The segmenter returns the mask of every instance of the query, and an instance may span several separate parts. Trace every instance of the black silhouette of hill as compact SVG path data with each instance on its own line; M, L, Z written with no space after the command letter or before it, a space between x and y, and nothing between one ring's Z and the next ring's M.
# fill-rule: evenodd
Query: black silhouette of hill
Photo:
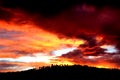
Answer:
M75 65L71 66L65 65L51 65L53 66L43 67L41 68L36 70L36 69L27 70L27 71L16 72L0 73L0 80L120 80L120 70L116 69L110 69L98 68L85 66Z

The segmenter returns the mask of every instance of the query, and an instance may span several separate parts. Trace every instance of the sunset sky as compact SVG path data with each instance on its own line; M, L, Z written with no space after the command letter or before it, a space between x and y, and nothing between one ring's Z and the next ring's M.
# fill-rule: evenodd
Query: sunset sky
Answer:
M100 68L115 68L120 69L120 51L119 53L120 47L120 10L116 3L116 6L109 4L108 3L96 5L98 4L92 4L89 2L81 2L76 0L72 2L68 1L70 0L63 1L57 0L60 2L57 2L53 0L49 1L45 0L46 2L43 1L39 2L36 0L32 0L32 1L28 3L27 0L15 0L17 1L11 0L0 0L0 56L0 72L19 71L26 70L34 68L38 68L44 66L48 66L52 64L59 64L57 65L64 64L72 65L76 64L92 66ZM59 5L57 4L60 3Z

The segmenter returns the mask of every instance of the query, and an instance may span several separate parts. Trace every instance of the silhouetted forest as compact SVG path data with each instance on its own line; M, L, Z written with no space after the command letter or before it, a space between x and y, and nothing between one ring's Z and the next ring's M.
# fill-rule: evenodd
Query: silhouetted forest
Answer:
M42 67L41 68L36 70L36 69L27 70L27 71L16 72L0 73L0 80L120 80L120 70L116 69L110 69L98 68L85 66L75 65L71 66L65 65L50 65L52 66Z

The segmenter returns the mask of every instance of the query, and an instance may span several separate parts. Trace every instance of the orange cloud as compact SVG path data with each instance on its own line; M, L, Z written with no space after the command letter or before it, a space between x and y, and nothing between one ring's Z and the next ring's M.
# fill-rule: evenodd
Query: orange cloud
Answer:
M0 34L0 42L4 42L2 43L0 43L1 47L3 46L4 47L0 49L0 61L3 62L1 61L9 62L9 64L12 64L14 62L17 66L19 66L18 63L21 62L25 64L30 64L29 67L33 67L44 66L52 64L50 61L56 57L52 54L51 53L52 51L66 48L70 48L79 46L79 45L84 43L84 40L80 39L72 39L64 37L62 38L58 38L60 37L56 34L55 34L45 31L38 27L34 24L28 24L30 23L20 25L18 24L13 23L15 22L10 22L8 23L4 21L0 21L0 31L4 33L2 34ZM61 63L58 61L53 64L62 64L63 62ZM66 63L71 64L71 62L65 61L64 64ZM5 34L6 34L4 39L3 37L3 34ZM10 33L8 34L5 33ZM11 70L6 70L9 71ZM6 31L3 31L4 30Z
M9 21L4 20L0 20L0 63L1 67L0 72L14 71L25 70L33 68L36 68L53 64L58 64L58 65L62 64L66 64L70 65L77 64L92 66L94 66L100 68L102 67L107 68L118 68L120 67L119 60L119 51L116 46L116 45L112 44L114 40L115 39L112 40L113 37L107 38L110 37L106 35L103 28L101 30L103 24L108 23L113 21L110 21L109 22L110 15L116 15L114 14L117 12L113 13L111 11L108 17L105 15L107 15L109 11L104 13L103 9L102 13L102 17L98 17L101 13L97 13L96 15L97 10L93 7L91 6L83 5L82 8L79 6L76 7L85 13L85 15L79 14L75 15L75 13L68 14L72 16L74 17L71 19L67 18L66 15L69 11L53 19L46 19L42 21L38 19L36 23L32 18L33 16L30 18L27 17L31 17L23 12L14 10L6 9L2 9L12 14L10 17ZM102 21L104 19L102 18L107 18L107 20L107 21ZM71 22L72 19L77 19L76 21ZM112 16L111 19L112 20L112 18L114 22L114 16ZM101 22L96 22L96 20L100 20ZM91 16L94 12L95 16ZM41 24L46 20L45 24ZM111 50L113 51L117 51L117 53L115 52L111 52ZM40 22L39 25L35 24ZM109 45L113 45L110 48ZM78 11L76 11L80 13L82 12ZM115 31L117 28L113 30ZM107 33L109 34L109 30ZM97 28L95 27L98 26Z

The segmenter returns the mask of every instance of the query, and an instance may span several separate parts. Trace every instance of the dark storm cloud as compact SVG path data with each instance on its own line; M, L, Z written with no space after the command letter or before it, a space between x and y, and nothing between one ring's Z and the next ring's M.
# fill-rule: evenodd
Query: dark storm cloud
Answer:
M12 18L13 14L12 13L1 8L1 5L0 8L0 20L3 20L8 21Z
M108 55L110 59L109 58L109 62L114 64L114 63L118 66L120 66L120 55L118 54L114 55Z
M79 5L81 6L75 6L71 9L69 9L56 16L53 18L46 19L44 18L40 18L36 19L36 23L40 26L42 25L42 27L39 27L49 31L59 33L66 36L70 37L74 37L81 38L88 40L88 39L90 40L91 36L96 36L94 35L102 34L106 36L110 39L112 40L111 36L118 36L116 37L120 38L118 37L120 33L118 32L120 32L119 25L119 17L120 19L119 12L120 12L119 9L113 8L107 8L103 9L105 8L98 9L96 6L84 4ZM93 46L95 45L94 41L95 43L94 39L91 39L92 41L88 44L92 44L90 45ZM90 9L92 9L93 7L93 12L90 11ZM80 8L80 10L76 10L76 8ZM89 34L94 34L92 35L87 35ZM85 36L90 36L86 38ZM80 11L81 9L83 11Z
M63 54L62 57L70 58L77 57L82 57L83 55L81 51L79 50L75 50L66 54Z
M118 8L119 6L116 1L108 1L100 0L102 1L82 0L71 0L73 1L65 0L56 0L58 1L52 0L16 0L2 0L2 7L6 7L12 9L21 8L19 9L25 10L29 14L34 13L39 15L39 13L41 17L41 14L43 18L39 17L37 19L35 22L41 26L41 25L44 27L40 27L46 30L47 30L63 34L67 36L75 36L76 34L93 32L97 33L114 34L119 34L119 27L116 26L118 26L116 20L115 20L111 18L112 15L114 19L114 15L119 15L117 14L116 14L115 10L108 9L104 9L104 7L108 6L111 7ZM11 17L12 14L9 12L3 11L2 9L1 13L2 11L3 16L0 16L6 19L10 19L8 18ZM45 16L46 18L50 17L50 19L44 19ZM115 26L117 27L112 27L112 25ZM93 12L90 11L93 10ZM52 17L55 16L55 18ZM95 12L94 10L95 7ZM64 31L63 29L64 27ZM84 5L85 4L87 5ZM79 10L76 10L77 9ZM108 23L109 22L111 23Z
M87 41L87 44L80 45L82 47L82 46L85 47L85 45L90 47L95 47L96 45L98 45L97 40L95 39L96 36L95 34L85 34L86 33L78 34L76 35L76 37L84 40ZM83 46L84 45L84 46Z
M54 15L55 15L69 7L77 3L75 2L76 1L72 2L68 0L64 1L58 0L57 1L53 0L16 0L18 1L14 0L2 0L2 6L12 8L20 8L24 10L29 12L30 13L41 13L43 15L47 16L51 15L49 16Z
M115 0L114 2L110 1L106 0L108 1L100 0L100 1L84 0L70 0L72 1L68 0L56 0L58 1L54 0L1 0L2 4L1 2L2 6L12 8L21 8L31 13L40 13L46 16L50 16L53 15L53 16L60 13L60 12L65 10L73 6L78 4L82 4L85 3L94 5L98 7L102 7L106 5L117 6L117 7L119 6Z

